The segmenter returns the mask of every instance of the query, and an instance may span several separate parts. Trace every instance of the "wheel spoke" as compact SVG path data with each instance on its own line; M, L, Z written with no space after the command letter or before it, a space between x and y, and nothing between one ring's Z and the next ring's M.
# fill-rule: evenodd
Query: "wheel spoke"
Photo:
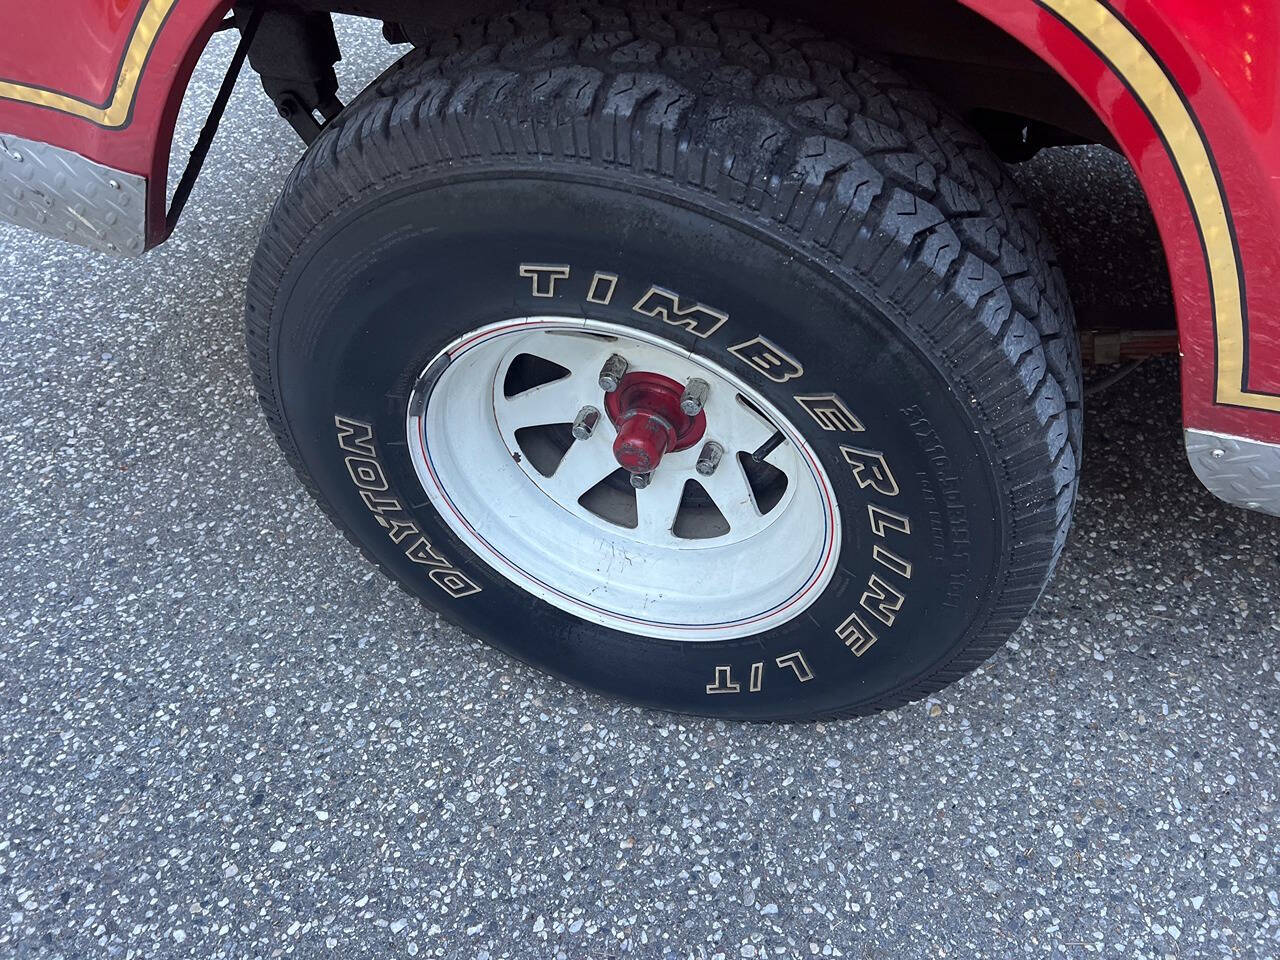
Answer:
M661 466L653 475L649 486L636 491L637 520L637 534L657 540L662 540L675 537L672 531L683 495L685 477L673 470L664 471Z
M615 349L613 340L569 331L558 331L534 339L520 346L522 351L562 366L586 377L594 382L599 369L605 360Z
M591 401L599 391L590 389L593 385L583 375L574 373L566 377L537 386L507 398L498 398L503 407L499 420L510 430L556 423L571 423L582 406Z
M740 402L735 394L727 391L721 391L711 397L706 409L708 423L712 432L711 438L723 444L726 450L726 458L739 452L753 452L768 441L776 431L774 425Z
M550 477L536 476L535 481L545 493L571 513L594 508L581 504L582 496L619 468L611 448L617 431L605 414L606 395L597 382L600 369L611 354L618 353L645 370L645 350L615 339L580 334L570 330L557 330L522 339L507 356L530 354L571 371L568 375L506 398L500 392L495 399L500 427L511 444L518 429L571 423L584 406L591 405L600 411L595 433L587 439L574 441ZM674 533L687 480L698 481L728 525L731 540L752 536L774 517L762 515L739 455L753 453L779 437L779 424L741 399L735 387L718 380L709 391L704 406L707 428L704 440L684 451L668 454L651 478L649 486L636 490L636 527L632 535L644 542L674 546L690 542ZM790 440L776 441L764 461L788 475L789 484L797 483L796 448ZM724 448L723 458L711 477L700 476L693 471L701 443L714 440ZM684 373L677 380L693 375Z
M735 454L726 454L718 469L709 477L699 476L697 479L723 515L731 530L737 533L748 527L759 523L761 515L741 463Z
M581 496L618 468L617 463L612 454L611 443L607 433L601 432L586 440L575 440L557 467L552 477L545 479L544 486L564 503L576 503Z
M423 491L457 537L512 582L584 623L671 640L731 640L781 625L802 608L797 596L821 596L835 566L817 562L833 547L835 521L817 457L788 419L802 413L788 396L777 407L745 381L678 345L601 321L533 316L470 337L439 376L421 416L433 444L411 450ZM759 671L735 671L731 684L718 669L704 680L709 689L756 688ZM786 437L766 455L768 468L746 460L775 437ZM441 584L465 592L470 583L460 575ZM653 472L630 480L614 445L627 466ZM755 494L770 510L762 516Z

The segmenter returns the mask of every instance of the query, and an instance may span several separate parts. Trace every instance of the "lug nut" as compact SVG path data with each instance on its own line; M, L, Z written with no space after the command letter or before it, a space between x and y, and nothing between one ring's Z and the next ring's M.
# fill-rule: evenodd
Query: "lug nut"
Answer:
M630 475L630 480L632 487L638 490L649 487L652 477L652 472L647 473L634 473Z
M593 434L599 422L601 415L599 409L591 405L585 405L578 413L572 425L572 434L575 439L582 440L589 439Z
M579 411L572 425L572 435L577 440L585 440L591 437L600 419L600 412L595 406L587 405Z
M616 391L622 379L626 374L629 368L628 360L617 354L613 354L605 362L601 369L598 380L600 387L608 393Z
M697 416L703 410L709 391L709 384L704 380L697 378L693 378L688 381L680 401L680 405L682 412L691 417Z
M716 441L709 441L701 448L696 464L696 470L699 475L710 476L716 471L724 455L724 447Z

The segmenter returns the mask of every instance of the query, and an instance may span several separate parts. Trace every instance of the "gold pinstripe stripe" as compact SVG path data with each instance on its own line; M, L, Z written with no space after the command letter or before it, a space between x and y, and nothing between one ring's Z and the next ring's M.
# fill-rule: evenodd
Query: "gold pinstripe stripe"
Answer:
M69 95L10 81L0 80L0 97L46 107L85 119L105 127L115 128L124 125L129 118L142 70L161 27L177 0L146 0L122 60L111 98L103 107Z
M1244 391L1245 326L1240 267L1226 203L1208 147L1185 102L1158 61L1119 17L1098 0L1040 0L1043 6L1059 15L1099 51L1147 110L1169 148L1173 162L1182 177L1203 241L1213 293L1213 311L1217 350L1215 399L1219 403L1280 412L1280 397Z

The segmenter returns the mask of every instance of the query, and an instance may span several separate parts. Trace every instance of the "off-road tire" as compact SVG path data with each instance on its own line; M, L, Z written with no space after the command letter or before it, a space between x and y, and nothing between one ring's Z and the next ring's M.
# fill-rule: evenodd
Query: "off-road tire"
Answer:
M533 3L475 22L406 55L325 129L293 171L264 228L247 289L247 344L261 406L290 463L329 516L372 561L448 619L524 661L605 694L670 710L755 719L792 719L869 713L925 697L982 663L1014 632L1040 595L1066 540L1076 490L1081 441L1080 366L1071 308L1052 250L1007 172L983 141L933 95L885 64L809 27L714 3ZM805 377L781 385L760 377L760 388L799 416L795 395L834 392L866 425L855 446L884 453L902 488L891 503L912 522L909 542L890 544L912 573L896 582L875 563L867 511L883 491L853 473L836 431L805 421L837 489L848 554L820 602L773 634L701 644L654 639L593 626L523 592L474 554L428 505L405 453L404 412L424 364L467 328L535 313L588 316L657 333L738 371L755 372L727 349L759 334L804 365ZM367 424L391 490L443 566L414 564L361 497L341 441L342 422ZM651 284L715 307L732 319L708 339L632 309ZM905 598L888 625L873 619L865 588L877 571ZM543 298L517 270L525 261L572 265L573 275ZM591 302L580 278L606 270L627 287L607 308ZM803 670L780 660L792 648L805 651ZM708 695L725 678L740 688L734 696Z

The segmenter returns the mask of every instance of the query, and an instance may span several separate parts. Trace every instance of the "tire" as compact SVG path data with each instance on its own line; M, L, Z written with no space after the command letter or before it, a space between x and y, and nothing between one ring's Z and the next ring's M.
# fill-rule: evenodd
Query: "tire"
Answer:
M639 705L726 718L786 720L871 713L927 696L985 661L1018 626L1039 596L1064 545L1075 495L1081 442L1080 369L1070 304L1048 244L1003 167L978 137L931 96L887 67L805 27L711 4L672 3L653 13L591 3L529 7L475 23L404 57L321 134L292 173L260 239L247 295L247 344L261 405L289 461L330 518L387 574L452 622L509 654L568 681ZM628 489L626 470L572 500L587 471L556 480L558 456L599 458L619 429L595 380L601 342L642 360L665 404L694 371L711 383L702 433L646 476L664 493ZM709 480L692 469L719 430L740 447L763 425L779 443L758 468L744 450L729 449ZM559 391L560 423L509 434L547 384ZM567 432L586 388L596 390L601 436L576 441ZM632 390L625 415L657 416Z

